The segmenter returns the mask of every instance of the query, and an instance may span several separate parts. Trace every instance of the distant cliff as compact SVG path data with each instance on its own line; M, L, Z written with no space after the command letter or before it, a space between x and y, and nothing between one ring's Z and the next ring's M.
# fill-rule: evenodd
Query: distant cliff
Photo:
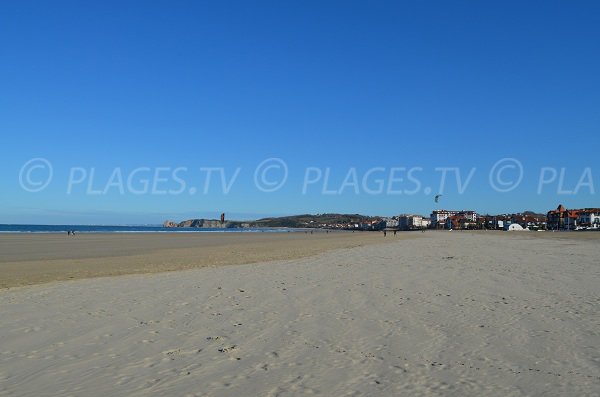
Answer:
M236 221L226 221L222 223L220 220L208 219L192 219L183 221L178 223L170 220L165 221L163 225L165 227L198 228L244 228L251 227L284 228L317 228L373 230L379 228L379 223L381 223L381 218L356 214L309 214L281 217L265 218L253 221L242 222Z
M359 228L367 228L366 224L370 224L375 221L380 221L380 217L375 217L356 214L347 214L325 213L323 214L306 214L282 217L266 218L261 219L251 222L252 226L257 227L279 227L302 228L324 228L351 229L358 228L355 226L359 224Z
M184 228L231 228L240 227L240 223L228 221L222 222L220 220L212 219L190 219L178 223L174 221L168 220L163 223L163 226L169 228L177 228L175 227Z

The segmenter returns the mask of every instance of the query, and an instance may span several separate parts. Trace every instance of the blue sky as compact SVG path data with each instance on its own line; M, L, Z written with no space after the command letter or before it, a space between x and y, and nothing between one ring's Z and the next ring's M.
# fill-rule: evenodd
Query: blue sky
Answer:
M0 223L158 223L167 218L214 216L223 211L239 220L281 214L343 212L388 215L409 212L428 214L433 208L469 208L481 212L546 211L562 203L569 207L600 206L600 5L595 2L284 2L24 2L0 4L0 134L3 150L0 171ZM278 191L266 192L257 189L253 178L257 165L269 158L282 158L288 169L288 178ZM510 191L498 192L490 185L490 172L498 160L517 159L523 168L523 180ZM112 176L117 167L124 180L141 167L149 169L131 177L139 190L144 178L159 172L158 190L183 191L176 194L136 193ZM24 174L23 166L33 158L45 158L53 168L52 180L39 193L23 189L22 176L41 182L46 176L40 168ZM459 168L463 182L475 170L464 191L447 182L440 203L434 204L443 166ZM224 193L216 173L205 193L205 167L222 168L227 182L240 169L228 192ZM415 169L420 185L389 181L392 168ZM329 179L305 185L307 168L329 169ZM402 193L372 192L378 175ZM549 171L538 195L542 167L553 167L558 174L553 182ZM518 180L517 168L507 168L500 180ZM282 170L270 169L264 174L269 182L282 177ZM177 174L186 186L171 177L179 166L187 170ZM374 166L384 171L373 172L363 185L362 179ZM83 180L68 187L74 175ZM353 183L353 168L359 185Z

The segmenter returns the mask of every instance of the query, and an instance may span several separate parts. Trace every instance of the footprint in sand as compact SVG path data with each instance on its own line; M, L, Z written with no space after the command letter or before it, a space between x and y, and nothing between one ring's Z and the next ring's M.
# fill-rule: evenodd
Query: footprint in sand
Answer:
M219 352L224 353L233 352L231 351L237 350L237 345L230 345L232 346L225 347L218 349Z

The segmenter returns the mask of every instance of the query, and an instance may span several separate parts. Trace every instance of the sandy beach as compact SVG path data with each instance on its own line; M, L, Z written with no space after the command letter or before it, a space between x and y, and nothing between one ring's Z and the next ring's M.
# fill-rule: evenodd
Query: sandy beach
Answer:
M73 237L62 234L4 234L0 236L0 288L37 284L54 281L132 274L162 272L212 266L230 265L299 258L317 254L328 250L389 242L392 238L384 239L382 233L370 232L328 232L317 230L312 233L308 232L252 233L237 232L217 233L146 233L78 234ZM414 234L405 234L402 238L411 238Z
M249 265L213 266L163 273L130 275L55 282L0 291L0 395L34 396L292 396L312 394L326 396L566 396L597 396L600 391L600 267L600 233L539 233L429 232L402 234L390 243L343 247L309 256L292 252L276 261L261 262L250 247L265 248L254 240L236 255L260 261ZM95 257L92 250L50 253L46 260L33 247L29 258L20 257L3 242L2 250L15 253L8 263L99 261L116 262L158 256L157 265L210 248L189 247L182 241L180 247L155 245L155 253L142 253L146 247L115 249L112 256ZM318 236L332 245L337 236ZM287 236L273 236L282 245ZM182 258L174 269L188 262Z

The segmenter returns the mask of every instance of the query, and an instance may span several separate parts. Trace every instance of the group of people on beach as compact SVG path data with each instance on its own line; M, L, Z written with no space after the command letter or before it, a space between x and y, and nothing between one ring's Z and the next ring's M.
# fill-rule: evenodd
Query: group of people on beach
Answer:
M73 236L75 235L75 231L73 230L68 230L67 233L68 236Z

